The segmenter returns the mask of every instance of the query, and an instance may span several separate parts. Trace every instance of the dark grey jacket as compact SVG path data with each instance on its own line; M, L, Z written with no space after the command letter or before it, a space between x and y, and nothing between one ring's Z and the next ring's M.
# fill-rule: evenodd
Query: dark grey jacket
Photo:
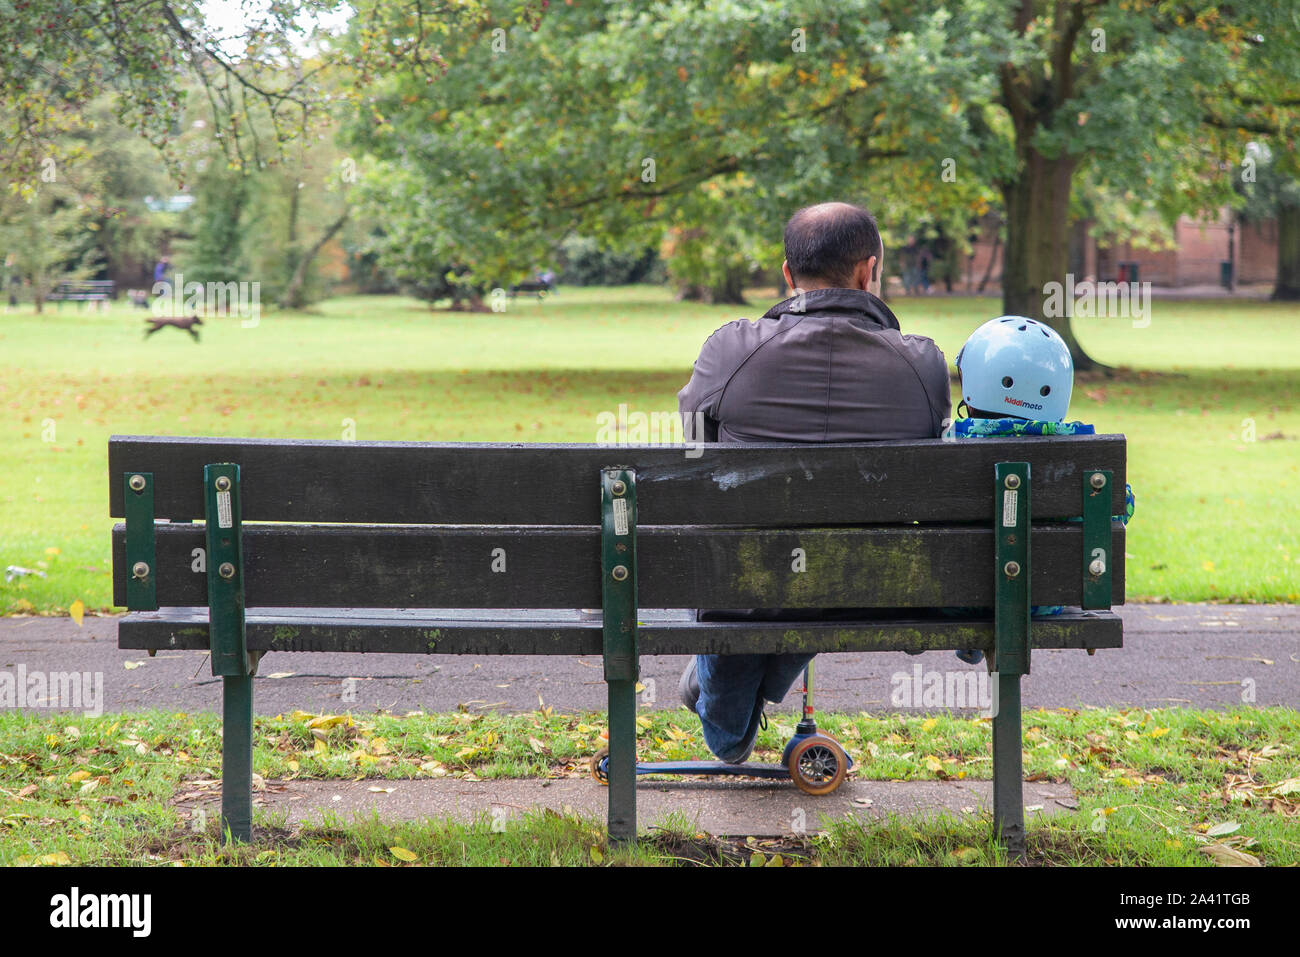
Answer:
M702 348L690 380L678 395L686 440L734 443L767 442L843 442L938 437L951 410L948 370L944 355L930 338L901 334L897 318L879 298L864 291L848 289L817 289L777 304L754 323L741 318L715 330Z

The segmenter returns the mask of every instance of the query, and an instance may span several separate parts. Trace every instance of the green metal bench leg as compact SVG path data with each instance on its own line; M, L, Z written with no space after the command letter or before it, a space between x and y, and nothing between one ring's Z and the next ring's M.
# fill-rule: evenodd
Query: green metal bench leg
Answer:
M232 840L251 841L252 738L253 720L253 665L247 652L240 500L240 471L237 463L210 464L204 468L210 653L212 673L223 678L222 838L228 831Z
M636 757L636 702L635 681L608 681L608 693L610 748L608 775L609 794L608 829L611 843L634 843L637 834L635 761Z
M223 840L228 831L232 840L246 842L251 841L252 797L253 704L253 675L223 677L222 803L221 828Z
M995 465L994 501L995 559L995 643L991 669L998 684L997 712L993 721L994 825L1011 859L1022 860L1026 853L1023 799L1021 677L1030 673L1030 556L1030 471L1028 463L1003 462Z
M1013 860L1023 859L1025 855L1025 836L1023 794L1021 687L1019 675L998 675L998 710L993 719L993 802L994 824L1000 840Z
M635 539L636 521L635 471L615 468L601 471L602 530L601 547L604 675L608 688L609 726L609 753L608 778L609 793L608 832L611 843L634 843L636 836L636 684L639 674L637 640L636 555Z

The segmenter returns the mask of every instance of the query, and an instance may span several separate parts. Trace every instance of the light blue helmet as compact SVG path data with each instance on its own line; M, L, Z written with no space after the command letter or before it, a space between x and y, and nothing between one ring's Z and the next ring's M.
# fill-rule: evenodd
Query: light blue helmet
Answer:
M1068 347L1056 331L1037 320L1016 316L1003 316L984 323L968 338L955 360L961 377L963 399L967 407L996 415L1055 422L1063 421L1068 411L1073 383L1073 365Z

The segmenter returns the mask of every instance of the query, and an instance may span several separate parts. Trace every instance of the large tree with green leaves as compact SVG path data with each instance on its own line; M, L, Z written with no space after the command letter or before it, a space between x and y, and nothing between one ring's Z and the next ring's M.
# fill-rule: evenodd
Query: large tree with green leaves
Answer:
M970 115L982 151L1009 153L1013 161L991 178L1001 191L1008 225L1003 309L1043 319L1044 286L1061 280L1067 271L1069 202L1079 172L1087 169L1097 182L1150 202L1171 220L1181 213L1206 213L1232 202L1235 177L1249 141L1261 128L1294 138L1299 105L1295 84L1300 68L1294 8L1265 0L1227 5L1159 0L1016 0L973 7L973 23L1008 52L997 67L998 89L989 108ZM1093 364L1076 342L1067 320L1053 318L1083 368Z
M1245 143L1261 129L1293 145L1299 60L1293 10L1270 0L1242 0L1230 5L1162 0L977 0L959 5L933 0L845 0L841 3L665 0L636 6L575 3L550 10L537 30L520 27L490 4L475 29L459 36L442 77L396 69L351 127L355 141L381 159L370 186L404 235L445 260L459 255L487 277L526 267L550 239L574 228L615 241L631 232L677 228L701 242L714 233L715 256L741 264L740 251L776 237L783 216L802 203L835 197L864 199L888 223L924 213L944 220L948 235L963 236L970 217L991 200L1000 204L1006 225L1004 310L1048 319L1067 337L1081 367L1090 366L1065 317L1044 317L1046 287L1067 274L1070 198L1081 171L1100 187L1129 194L1167 217L1212 210L1229 201Z
M405 265L462 262L485 282L505 282L528 270L571 229L616 244L641 245L667 238L671 269L683 285L707 286L714 299L735 299L738 279L778 250L781 224L794 207L835 195L867 196L885 214L906 202L953 210L962 222L988 191L971 177L953 184L940 179L944 151L969 139L957 102L980 94L981 77L967 62L943 56L948 37L944 17L903 14L906 32L879 16L878 2L764 4L732 1L629 5L578 3L550 9L535 30L500 3L472 30L457 34L440 77L399 69L378 83L350 126L354 143L377 158L366 179L371 214L383 221L392 239L392 255Z

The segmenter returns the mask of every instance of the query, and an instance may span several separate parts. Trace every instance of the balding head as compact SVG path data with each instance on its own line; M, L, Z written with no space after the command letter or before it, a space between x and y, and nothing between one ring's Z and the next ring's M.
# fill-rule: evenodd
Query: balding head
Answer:
M877 261L867 277L873 281L877 278L883 249L876 221L868 211L852 204L840 202L830 202L801 208L789 219L784 232L786 263L793 285L806 289L824 287L865 288L858 283L866 268L863 264L874 257Z

